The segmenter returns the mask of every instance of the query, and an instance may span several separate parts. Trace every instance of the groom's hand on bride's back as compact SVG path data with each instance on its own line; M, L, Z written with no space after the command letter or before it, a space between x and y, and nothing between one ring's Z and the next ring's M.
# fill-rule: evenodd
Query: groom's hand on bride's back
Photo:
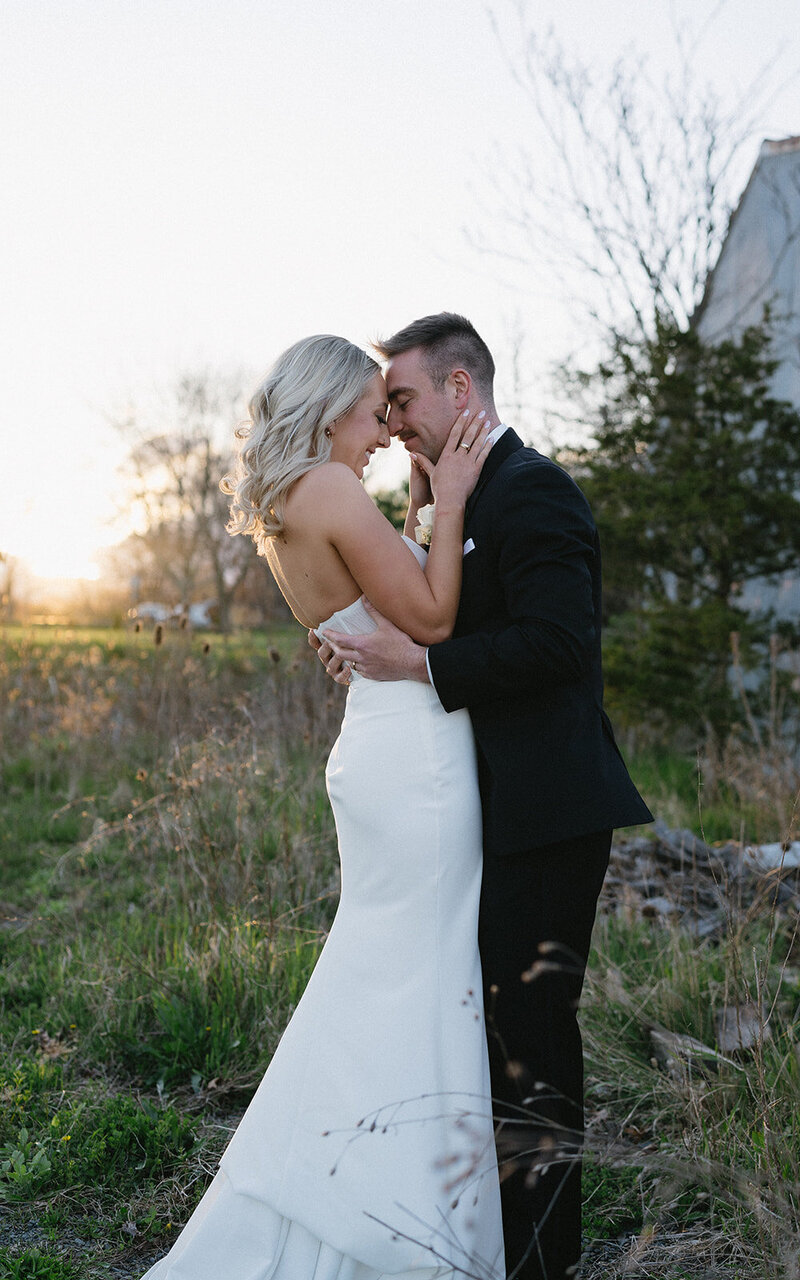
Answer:
M425 657L426 647L417 644L407 635L387 619L365 599L365 606L376 624L376 630L367 634L353 635L325 630L322 643L313 633L309 632L309 641L329 674L337 683L348 684L352 670L356 670L358 674L375 681L415 680L427 683L429 679Z

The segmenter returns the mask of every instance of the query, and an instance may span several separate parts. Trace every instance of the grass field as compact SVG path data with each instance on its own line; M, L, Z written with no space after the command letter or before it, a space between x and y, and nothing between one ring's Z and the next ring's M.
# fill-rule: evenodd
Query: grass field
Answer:
M323 764L342 714L343 691L330 684L296 628L228 639L168 631L156 645L152 634L7 629L0 638L2 808L0 829L0 1277L60 1280L139 1276L166 1248L199 1197L304 988L335 910L338 880L334 830L324 790ZM725 936L699 942L680 928L621 913L599 922L583 1017L587 1054L590 1151L586 1169L587 1276L739 1277L798 1276L800 1081L796 1022L800 998L800 961L790 912L761 909L732 919ZM733 779L698 775L697 761L649 752L632 765L650 804L673 826L703 826L706 837L782 838L790 799L775 800L756 760ZM661 1070L653 1062L648 1030L655 1024L713 1045L713 1010L747 1000L756 1004L770 1032L747 1058Z

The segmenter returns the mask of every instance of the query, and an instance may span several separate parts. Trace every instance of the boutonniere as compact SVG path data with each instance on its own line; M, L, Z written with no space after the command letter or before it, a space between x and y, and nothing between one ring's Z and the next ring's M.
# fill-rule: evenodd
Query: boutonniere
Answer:
M425 547L430 546L432 535L434 516L434 504L428 504L418 510L417 517L417 525L415 529L415 537L418 544Z

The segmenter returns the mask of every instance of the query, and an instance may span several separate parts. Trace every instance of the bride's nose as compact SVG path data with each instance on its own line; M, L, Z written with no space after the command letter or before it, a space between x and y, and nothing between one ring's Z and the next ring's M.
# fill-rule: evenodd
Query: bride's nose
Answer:
M378 447L383 448L388 448L391 442L391 436L388 427L385 423L382 427L378 440Z

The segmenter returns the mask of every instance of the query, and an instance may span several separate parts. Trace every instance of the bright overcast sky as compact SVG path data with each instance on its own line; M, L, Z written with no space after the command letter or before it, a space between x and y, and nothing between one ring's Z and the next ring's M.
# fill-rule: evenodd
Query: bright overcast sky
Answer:
M311 332L339 332L362 344L432 310L460 310L471 316L496 352L502 384L512 317L518 312L541 369L567 343L567 314L557 297L514 293L493 261L472 251L464 234L478 201L491 208L490 158L496 144L521 139L529 125L480 0L5 0L1 14L0 240L3 246L0 393L0 549L25 557L40 575L91 574L91 550L120 536L107 524L120 494L120 444L105 418L198 366L259 374L287 344ZM689 15L707 50L709 76L725 91L744 84L776 52L784 76L798 67L798 1L706 0L605 0L536 0L530 7L543 31L552 23L566 47L604 64L633 42L658 65L670 43L670 10ZM800 93L796 79L775 101L763 132L777 136L800 132ZM511 29L512 1L497 0L496 11Z

